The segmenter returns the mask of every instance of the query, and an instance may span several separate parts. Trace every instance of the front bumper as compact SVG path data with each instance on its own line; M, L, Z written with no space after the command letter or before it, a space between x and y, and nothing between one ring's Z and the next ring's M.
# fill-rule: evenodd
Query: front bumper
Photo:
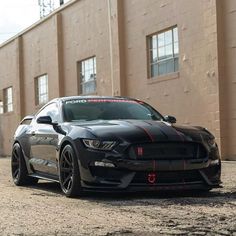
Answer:
M156 191L160 190L201 189L210 189L220 187L221 164L219 159L218 162L207 159L199 160L173 160L169 161L159 160L143 161L119 159L115 160L103 159L104 163L111 163L116 167L109 167L95 166L93 161L89 163L89 168L81 175L82 183L82 187L89 189L111 190L134 191Z
M84 148L81 144L75 149L80 151L77 153L80 170L81 182L82 187L87 190L114 191L143 191L174 190L187 189L185 190L196 189L210 189L220 187L221 181L221 162L219 158L218 148L216 147L208 151L208 152L204 158L169 160L145 159L138 159L130 156L127 147L118 147L121 149L110 152L97 151ZM104 162L104 166L100 165Z

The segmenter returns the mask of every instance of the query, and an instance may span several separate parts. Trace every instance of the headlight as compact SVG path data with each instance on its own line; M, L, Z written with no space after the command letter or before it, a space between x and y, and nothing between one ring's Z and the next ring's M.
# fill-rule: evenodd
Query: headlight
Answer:
M101 150L113 150L111 149L115 146L116 142L114 141L103 141L92 139L83 139L83 142L85 146L92 149Z
M208 139L207 142L210 147L215 147L216 145L215 139L213 137L212 139Z

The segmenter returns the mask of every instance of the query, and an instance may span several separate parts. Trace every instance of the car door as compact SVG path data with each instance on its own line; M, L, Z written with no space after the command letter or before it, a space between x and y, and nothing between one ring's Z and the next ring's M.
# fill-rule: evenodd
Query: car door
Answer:
M37 123L37 119L42 116L50 116L53 122L58 122L59 118L59 109L57 103L51 103L43 108L36 116L32 123L32 126L30 132L30 144L31 148L30 153L30 162L36 172L47 175L47 174L52 175L57 175L57 162L56 158L58 141L58 133L54 130L53 125L49 124L41 124Z

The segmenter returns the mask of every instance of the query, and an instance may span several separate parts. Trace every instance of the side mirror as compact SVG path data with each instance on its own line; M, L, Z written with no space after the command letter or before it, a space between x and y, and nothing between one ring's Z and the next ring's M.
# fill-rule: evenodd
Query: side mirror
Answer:
M48 124L52 125L52 123L53 125L52 120L50 116L42 116L37 119L37 123L42 124Z
M176 123L177 120L176 119L174 116L164 116L164 121L171 123Z

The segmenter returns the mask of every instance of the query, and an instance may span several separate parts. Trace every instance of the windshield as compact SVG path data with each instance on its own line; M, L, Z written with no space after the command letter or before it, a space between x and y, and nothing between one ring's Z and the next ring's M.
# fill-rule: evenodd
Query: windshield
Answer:
M67 122L75 121L104 120L131 119L140 120L161 120L164 118L150 106L142 102L130 100L118 99L74 99L70 100L64 102L63 106L64 120Z

